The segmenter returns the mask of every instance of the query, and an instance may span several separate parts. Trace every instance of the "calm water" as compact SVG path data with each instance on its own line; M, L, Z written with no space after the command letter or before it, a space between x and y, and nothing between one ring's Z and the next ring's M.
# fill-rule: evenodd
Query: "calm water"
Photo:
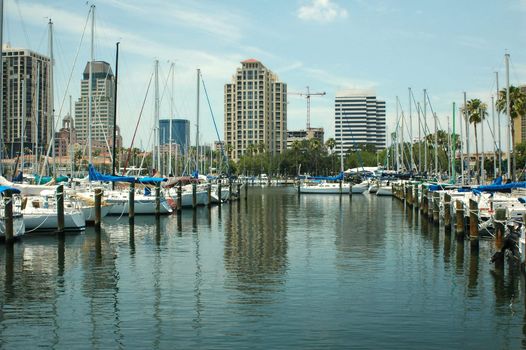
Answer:
M234 203L215 208L184 212L180 220L175 216L162 218L157 224L154 218L139 217L133 230L128 226L127 219L107 218L100 236L90 229L84 235L70 235L61 240L52 236L26 237L11 250L0 245L0 304L0 348L26 349L39 346L49 348L177 348L273 349L338 348L441 349L452 348L509 349L526 348L525 291L523 274L506 269L499 271L488 263L493 249L490 241L482 241L478 254L471 254L469 242L461 243L421 220L418 215L409 216L397 200L366 195L349 197L315 195L298 197L293 189L255 189L249 193L248 202Z

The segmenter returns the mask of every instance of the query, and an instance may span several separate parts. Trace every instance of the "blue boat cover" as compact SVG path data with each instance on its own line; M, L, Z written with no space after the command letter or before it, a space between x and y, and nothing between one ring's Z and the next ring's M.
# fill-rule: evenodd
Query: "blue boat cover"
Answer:
M344 173L342 172L341 171L338 175L330 177L326 176L311 176L307 177L307 179L314 180L319 180L336 181L343 180L344 178Z
M518 188L526 188L526 182L511 182L513 183L501 184L494 184L482 186L478 186L476 189L477 191L486 192L504 192L508 193L511 192L511 189Z
M20 194L20 190L16 188L7 186L0 186L0 194L6 192L4 191L10 190L14 193Z
M22 182L23 180L23 173L21 170L17 175L17 176L12 179L13 182Z
M135 178L133 177L128 176L108 175L103 175L96 171L96 170L92 164L89 164L89 169L88 167L89 175L89 180L92 181L97 181L118 182L135 182Z
M169 179L166 178L152 177L144 177L140 178L136 178L137 182L145 184L152 183L156 183L165 182Z

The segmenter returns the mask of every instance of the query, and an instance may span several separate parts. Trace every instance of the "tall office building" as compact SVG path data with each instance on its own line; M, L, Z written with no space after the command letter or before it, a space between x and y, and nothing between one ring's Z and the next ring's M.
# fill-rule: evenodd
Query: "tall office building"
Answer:
M4 147L4 155L8 157L15 157L20 151L22 141L26 150L35 153L37 147L40 154L46 151L52 136L52 120L48 92L50 83L49 79L50 59L27 49L15 49L5 44L2 51L3 61L3 94L2 98L3 108L3 115L1 116L2 132L0 143L0 147Z
M89 124L88 112L89 110L89 61L86 65L81 82L81 95L75 105L75 126L77 133L77 139L80 144L88 142L89 128L91 128L92 141L97 144L101 144L107 142L112 147L113 131L114 101L115 79L110 66L107 62L101 61L93 61L92 66L92 113L91 124Z
M374 93L355 90L357 91L348 91L337 95L335 99L335 134L336 146L335 151L339 153L341 144L344 153L350 150L358 149L366 145L373 145L378 150L382 149L386 147L386 124L385 101L378 101Z
M287 85L279 81L278 77L260 62L254 59L249 59L241 62L242 66L238 68L230 84L225 84L224 91L224 137L226 150L230 151L228 155L232 160L238 160L246 151L250 144L263 144L268 152L272 154L283 152L286 147L287 125Z
M160 119L159 122L159 130L160 144L163 145L172 143L179 145L179 149L184 152L190 144L190 124L189 120L181 119L175 119L171 120L172 137L172 141L170 142L170 119Z

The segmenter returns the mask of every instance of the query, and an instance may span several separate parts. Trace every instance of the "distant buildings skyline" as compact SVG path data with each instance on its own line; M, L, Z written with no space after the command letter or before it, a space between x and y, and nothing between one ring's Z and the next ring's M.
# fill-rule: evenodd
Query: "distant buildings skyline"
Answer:
M29 49L19 48L13 48L6 44L2 48L4 78L3 83L3 94L2 98L3 112L1 119L3 135L0 135L3 142L4 152L9 157L14 157L20 152L22 141L26 150L35 154L37 149L40 154L47 151L52 135L52 115L49 92L50 88L50 59Z
M264 145L265 149L272 154L282 153L286 147L287 117L287 85L279 80L278 76L256 59L248 59L243 61L232 78L232 82L224 85L224 140L228 156L237 162L247 151L251 144L257 148L260 144Z
M385 101L378 100L374 93L366 94L362 92L346 92L335 97L335 138L336 144L335 151L339 154L341 148L345 154L350 150L354 150L364 145L373 145L377 151L386 147L386 122Z
M160 145L170 144L175 144L179 145L179 149L184 152L187 150L190 145L190 121L185 119L159 119L159 131ZM171 141L170 138L170 123L172 132L171 135Z

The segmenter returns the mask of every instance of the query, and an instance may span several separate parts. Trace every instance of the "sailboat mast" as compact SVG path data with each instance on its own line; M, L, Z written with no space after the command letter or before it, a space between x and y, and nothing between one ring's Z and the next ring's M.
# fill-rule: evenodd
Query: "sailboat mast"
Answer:
M154 105L154 135L153 154L153 158L152 160L154 165L152 165L157 167L157 171L160 171L160 154L159 141L160 137L159 132L159 78L158 74L159 66L159 61L155 59L155 95L154 100L155 98Z
M26 85L25 72L24 73L24 79L21 81L22 85L22 98L21 115L21 119L22 123L19 135L20 135L20 152L19 152L21 159L21 171L23 175L25 165L25 157L24 150L25 146L26 130L26 108L27 94L26 89L27 89Z
M451 154L452 152L451 159L452 164L451 167L451 175L453 179L454 183L456 183L456 143L457 139L456 133L456 129L455 112L456 106L455 102L453 102L452 111L452 137Z
M465 143L463 142L464 138L463 137L463 132L462 121L463 119L462 114L462 110L463 109L459 108L459 128L461 144L460 149L461 150L460 155L461 175L461 184L463 185L465 184L464 179L465 181L464 174L465 169L464 162L464 147Z
M428 153L428 147L426 134L427 126L427 118L426 120L427 114L427 90L425 89L423 90L424 94L424 100L423 115L424 123L423 121L424 137L424 170L427 175L428 169L428 161L427 157Z
M470 148L469 141L470 143L469 132L469 122L467 112L467 96L465 91L464 94L464 105L463 112L465 124L465 130L466 136L465 134L466 142L466 148L467 166L467 170L468 182L471 182L471 177L470 156Z
M413 135L412 131L413 127L412 120L412 115L411 94L411 89L409 86L408 90L409 100L409 136L410 156L410 169L411 173L414 169L413 159Z
M481 180L483 184L485 181L485 164L484 143L484 125L483 127L484 120L484 111L481 107L479 112L481 117L481 165L480 170Z
M495 138L496 129L495 118L495 105L494 96L491 97L492 113L492 119L493 137L494 153L493 166L494 176L496 179L497 175L497 144Z
M69 138L70 158L70 176L73 177L74 169L74 153L73 136L72 138L73 132L73 124L72 103L72 97L73 96L69 95L69 114L70 118L69 129Z
M51 143L51 156L53 160L53 176L56 176L56 169L55 146L55 131L54 108L54 65L53 42L53 23L50 18L48 25L49 25L49 52L50 56L49 79L49 106L51 125L51 135L49 139Z
M113 131L112 154L112 174L116 176L116 154L117 120L117 114L118 80L118 75L119 53L119 48L120 42L117 42L116 45L115 71L114 86L114 98L113 103L114 101L113 122ZM112 187L114 190L114 182L112 182Z
M197 69L197 90L196 111L196 162L197 170L199 173L199 117L200 97L200 69Z
M437 117L436 113L432 113L434 114L434 130L435 136L434 134L435 146L435 160L434 158L435 166L435 173L438 177L439 172L438 165L438 138L437 121Z
M509 58L510 56L507 52L505 55L506 77L506 104L507 126L507 165L508 179L511 175L513 182L515 179L515 174L514 163L512 168L510 153L512 147L511 142L511 121L510 108L509 77Z
M34 128L35 132L34 155L35 156L33 166L33 171L38 174L39 154L39 135L40 127L39 129L40 109L40 82L41 84L40 75L40 64L37 63L36 75L37 79L36 84L37 84L36 89L36 95L35 126Z
M497 110L497 114L498 134L498 142L499 162L499 174L501 173L502 169L502 153L501 132L501 127L500 112L501 111ZM496 78L496 84L497 100L499 97L499 79L498 72L495 72Z
M4 142L5 138L4 135L3 122L4 118L3 101L3 83L4 79L3 74L3 53L0 52L0 112L0 137L3 141L0 141L0 175L4 175L3 172L4 148ZM4 1L0 0L0 51L3 47L3 19Z
M171 73L172 71L171 80L171 89L170 110L169 135L169 151L168 170L168 174L172 173L172 157L173 137L172 133L173 123L173 118L174 112L173 114L174 106L174 77L175 63L172 62L171 67Z
M95 9L95 5L91 5L92 16L91 27L91 39L90 54L89 71L88 94L88 150L89 164L93 164L92 153L92 127L93 123L92 118L93 111L92 110L92 101L93 79L93 71L94 49L94 43Z

